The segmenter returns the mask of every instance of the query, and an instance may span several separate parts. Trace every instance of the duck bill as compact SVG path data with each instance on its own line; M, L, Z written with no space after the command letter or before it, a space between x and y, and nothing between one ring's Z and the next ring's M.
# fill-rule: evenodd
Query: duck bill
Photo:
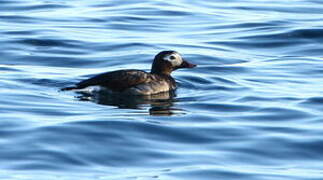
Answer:
M197 65L187 62L189 61L183 60L182 64L177 68L193 68L197 66Z

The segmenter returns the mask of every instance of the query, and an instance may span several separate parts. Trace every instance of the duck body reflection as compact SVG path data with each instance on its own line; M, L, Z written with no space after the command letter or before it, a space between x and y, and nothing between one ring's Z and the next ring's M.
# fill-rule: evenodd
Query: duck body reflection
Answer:
M78 94L77 98L81 101L90 101L102 105L114 106L121 109L144 109L148 104L149 108L149 115L166 115L183 114L183 110L173 107L175 102L177 101L176 96L176 91L169 91L156 94L148 95L144 96L130 95L125 95L122 93L117 93L105 88L99 87L95 87L93 88L87 89L75 92Z

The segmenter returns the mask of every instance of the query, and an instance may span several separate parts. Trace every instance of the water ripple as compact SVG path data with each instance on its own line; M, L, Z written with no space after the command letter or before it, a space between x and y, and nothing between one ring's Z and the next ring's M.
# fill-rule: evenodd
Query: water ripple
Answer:
M2 0L0 6L0 44L2 48L0 55L0 108L1 116L0 141L1 179L10 179L84 179L245 179L249 180L288 179L322 179L321 150L323 87L321 81L323 72L321 46L323 37L321 0L280 1L258 1L254 0L236 1L147 1L68 1L60 2L52 0ZM113 96L103 91L61 92L59 88L71 85L99 73L120 69L140 69L149 71L153 58L158 52L171 49L180 52L185 59L198 65L195 69L178 70L172 74L180 87L174 92L145 97Z

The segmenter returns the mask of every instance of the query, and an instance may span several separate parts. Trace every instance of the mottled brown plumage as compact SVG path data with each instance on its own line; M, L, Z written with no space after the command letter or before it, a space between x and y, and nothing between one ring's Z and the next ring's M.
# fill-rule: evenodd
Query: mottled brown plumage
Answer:
M100 74L86 80L79 82L75 86L71 87L62 88L62 90L67 90L82 89L90 86L94 86L98 85L107 88L112 91L121 93L137 95L146 95L155 94L176 89L176 83L174 79L170 76L171 72L179 68L192 68L196 66L187 62L183 60L177 52L173 51L163 51L156 55L153 63L151 72L149 73L139 70L119 70Z

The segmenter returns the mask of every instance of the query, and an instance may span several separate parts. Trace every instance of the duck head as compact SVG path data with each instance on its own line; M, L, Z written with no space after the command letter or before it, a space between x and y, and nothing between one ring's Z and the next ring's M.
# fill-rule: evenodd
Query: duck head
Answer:
M192 64L183 59L179 53L175 51L162 51L155 56L152 66L151 71L151 73L157 74L170 75L172 71L182 68L193 68L197 66L194 64Z

